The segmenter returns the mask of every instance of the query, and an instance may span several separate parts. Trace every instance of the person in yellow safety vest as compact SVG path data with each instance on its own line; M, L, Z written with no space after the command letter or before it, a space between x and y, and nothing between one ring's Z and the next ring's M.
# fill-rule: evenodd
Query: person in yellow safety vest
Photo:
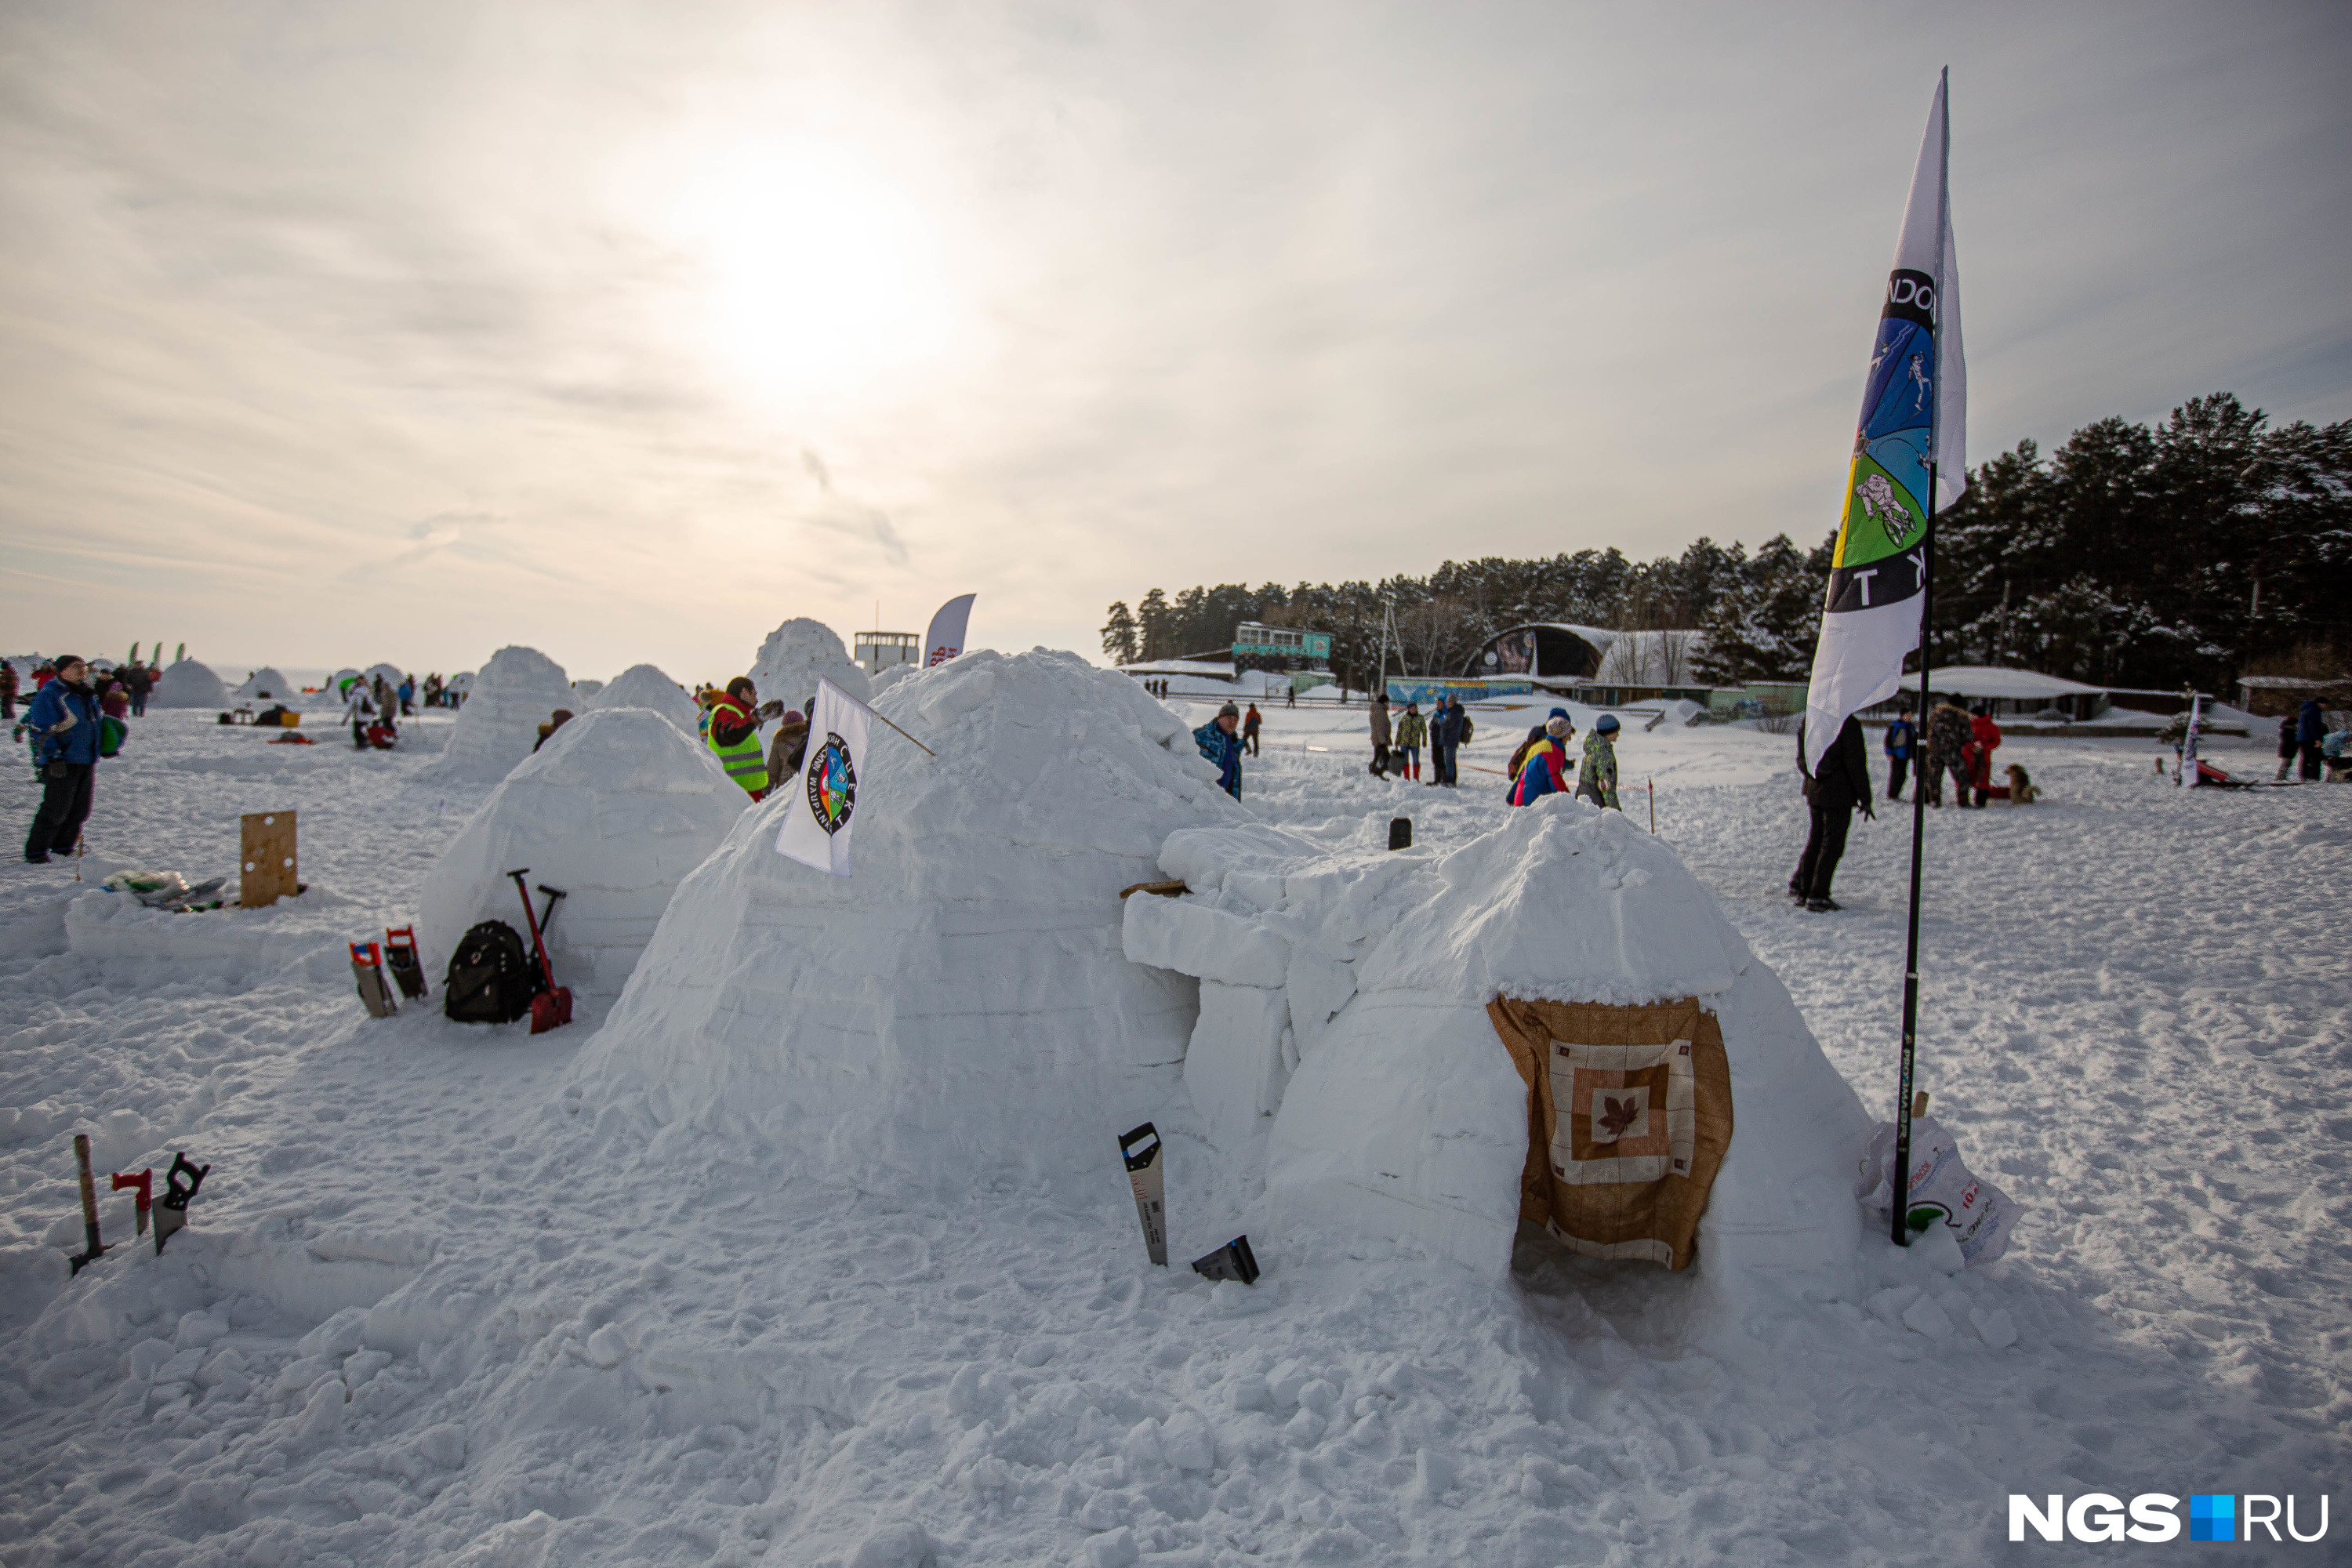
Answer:
M756 801L763 799L769 784L767 759L757 732L762 721L782 711L781 702L758 706L755 684L746 676L730 679L725 691L715 696L707 711L703 738L729 775Z

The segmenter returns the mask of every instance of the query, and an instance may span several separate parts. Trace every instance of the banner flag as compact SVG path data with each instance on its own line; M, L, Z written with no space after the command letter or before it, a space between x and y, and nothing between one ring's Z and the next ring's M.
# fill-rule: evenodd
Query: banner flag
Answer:
M1865 386L1806 705L1804 742L1810 773L1838 737L1848 716L1895 693L1905 657L1919 646L1929 527L1935 509L1956 502L1965 488L1966 381L1961 342L1958 272L1949 207L1947 76L1936 91L1907 204Z
M977 595L968 594L948 601L934 615L925 638L924 668L948 662L964 651L970 612Z
M802 769L794 778L777 782L788 795L784 823L776 839L776 852L838 878L851 876L851 842L858 795L858 769L865 763L872 710L820 676Z

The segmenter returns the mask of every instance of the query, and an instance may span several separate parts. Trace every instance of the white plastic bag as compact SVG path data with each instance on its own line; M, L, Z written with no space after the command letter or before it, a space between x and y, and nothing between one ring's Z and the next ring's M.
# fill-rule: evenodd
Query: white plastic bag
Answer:
M1954 1138L1935 1118L1923 1116L1913 1119L1907 1211L1912 1230L1939 1222L1952 1230L1966 1265L1972 1268L1993 1262L2004 1254L2023 1208L1996 1187L1973 1176L1961 1161ZM1889 1218L1897 1127L1892 1122L1880 1122L1862 1159L1856 1190L1856 1198L1884 1218Z

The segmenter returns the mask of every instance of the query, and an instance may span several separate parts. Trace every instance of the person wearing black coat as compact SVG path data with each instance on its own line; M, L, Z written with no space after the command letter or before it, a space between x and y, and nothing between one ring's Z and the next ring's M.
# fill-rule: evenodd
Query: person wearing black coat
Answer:
M1818 773L1806 772L1804 728L1800 724L1797 758L1811 816L1810 836L1788 889L1791 897L1813 913L1839 910L1830 896L1832 878L1846 844L1854 807L1874 819L1872 784L1866 763L1866 752L1858 718L1851 715L1822 759Z
M1461 743L1465 711L1460 702L1447 693L1441 695L1437 710L1432 716L1429 726L1433 770L1436 776L1430 781L1431 785L1456 786L1455 750Z
M2324 711L2316 699L2306 699L2300 704L2297 714L2297 739L2301 763L2299 776L2303 782L2321 782L2323 776L2321 745L2327 731Z

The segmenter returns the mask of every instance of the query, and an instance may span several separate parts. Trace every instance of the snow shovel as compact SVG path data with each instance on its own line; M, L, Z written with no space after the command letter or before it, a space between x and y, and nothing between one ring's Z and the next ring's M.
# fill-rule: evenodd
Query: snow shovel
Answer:
M542 939L544 925L535 910L525 880L528 868L508 873L516 882L523 905L544 987L530 1002L531 1034L542 1034L572 1021L572 997L570 989L555 984ZM549 895L548 915L551 920L557 901L566 895L564 891L541 885L540 890Z
M121 1173L112 1173L110 1177L113 1191L132 1190L135 1194L135 1229L138 1236L145 1236L149 1230L152 1206L152 1167L141 1170L135 1176Z
M1245 1285L1254 1285L1261 1272L1244 1234L1192 1263L1193 1271L1212 1280L1237 1280Z

